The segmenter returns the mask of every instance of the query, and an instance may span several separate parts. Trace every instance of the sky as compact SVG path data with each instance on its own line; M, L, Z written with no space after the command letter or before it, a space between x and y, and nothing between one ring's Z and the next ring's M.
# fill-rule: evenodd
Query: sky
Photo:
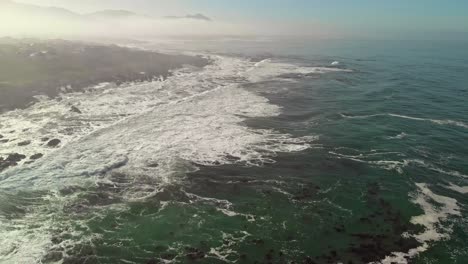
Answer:
M124 9L149 15L163 16L172 15L183 15L191 13L202 13L218 21L248 25L256 25L272 32L276 30L280 33L287 31L298 33L302 31L309 31L318 33L331 32L335 35L370 35L427 34L468 33L468 0L304 0L142 0L27 0L16 0L19 2L64 7L76 12L84 13L91 12L101 9Z

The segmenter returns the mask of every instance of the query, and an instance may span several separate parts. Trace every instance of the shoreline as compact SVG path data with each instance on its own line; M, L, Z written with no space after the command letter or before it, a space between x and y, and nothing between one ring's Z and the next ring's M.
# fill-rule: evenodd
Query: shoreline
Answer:
M37 101L34 97L42 95L54 98L61 93L77 92L102 83L114 83L118 85L129 83L150 81L161 77L165 78L170 75L171 71L187 65L198 67L203 67L209 64L209 60L198 56L178 55L172 55L120 46L61 40L47 40L0 38L0 59L3 63L0 67L0 90L3 94L0 98L0 113L16 109L23 109Z

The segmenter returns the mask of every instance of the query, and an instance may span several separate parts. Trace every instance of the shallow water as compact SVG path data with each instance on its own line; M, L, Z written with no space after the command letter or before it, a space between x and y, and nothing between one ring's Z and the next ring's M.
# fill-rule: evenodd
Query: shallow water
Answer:
M468 55L455 43L437 43L432 46L418 42L331 42L327 43L252 41L211 42L153 43L145 48L188 50L211 57L213 64L202 69L190 67L176 72L166 80L115 87L111 83L91 88L86 93L63 94L60 100L44 99L29 108L0 115L0 134L10 140L3 144L0 155L16 152L28 156L41 152L45 156L30 164L26 158L17 166L1 172L0 191L0 263L231 263L372 263L465 263L468 259L466 210L467 164L468 148L463 143L468 137L468 87ZM58 148L50 148L41 140L45 137L61 139ZM83 114L68 111L70 105L76 105ZM17 146L23 140L31 141L28 145Z

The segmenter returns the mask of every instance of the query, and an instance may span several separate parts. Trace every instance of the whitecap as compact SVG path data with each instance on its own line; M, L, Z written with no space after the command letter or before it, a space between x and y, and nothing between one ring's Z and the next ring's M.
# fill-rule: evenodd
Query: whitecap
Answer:
M353 119L365 119L375 117L383 116L387 116L399 118L412 120L419 121L424 121L433 123L439 125L448 125L460 127L464 128L468 128L468 124L465 123L460 121L457 121L449 119L436 119L426 118L414 117L405 115L390 113L373 114L367 115L351 115L340 113L340 116L344 118Z
M59 99L43 98L29 108L7 112L0 116L0 133L13 141L2 146L0 156L15 152L27 155L41 153L45 156L31 164L23 163L0 173L0 189L14 191L43 191L48 192L74 186L84 188L103 185L118 188L123 200L143 199L153 196L160 191L160 186L176 183L188 172L195 170L197 165L214 166L237 163L247 166L258 166L273 162L277 153L307 150L315 137L296 138L270 129L253 129L241 124L248 118L271 117L281 114L281 108L271 103L265 98L243 88L242 84L250 82L253 75L249 71L255 67L254 63L240 58L212 56L213 64L201 69L186 68L175 71L171 77L150 82L117 86L106 83L87 89L83 92L62 94ZM0 239L8 242L8 252L2 250L0 257L14 263L38 263L52 246L50 242L53 232L63 224L65 229L74 229L66 224L67 215L63 209L63 203L72 203L73 197L66 196L57 198L60 203L51 200L43 206L31 209L29 214L5 225L0 225ZM253 221L256 217L235 212L228 200L216 207L220 212L230 217L241 216ZM49 147L41 140L45 137L61 139L58 149ZM275 65L263 66L270 76L286 72L266 69ZM126 177L124 185L114 180L114 174ZM30 140L31 144L21 147L14 143L20 140ZM71 105L77 107L82 114L70 110ZM73 241L65 240L60 246L69 243ZM90 239L86 236L76 235L82 239ZM36 225L24 225L22 221Z
M342 69L334 67L327 67L305 66L301 66L291 63L280 61L275 61L271 59L266 59L261 61L254 64L252 68L251 68L243 74L252 82L257 82L269 80L272 78L276 78L287 75L293 74L302 75L302 76L312 74L323 74L337 72L353 72L349 69Z
M152 170L152 174L157 174L167 181L173 165L183 160L204 165L226 164L233 162L226 157L234 157L240 162L252 165L273 162L269 157L278 152L301 151L310 146L308 138L293 138L288 135L265 129L252 129L238 124L246 118L276 116L282 110L277 106L269 103L267 99L241 88L239 84L244 80L238 77L252 68L252 64L245 60L218 56L213 58L214 63L199 72L186 69L174 72L173 76L164 81L146 83L124 87L101 85L88 92L62 95L60 100L43 100L29 109L13 111L1 116L5 126L16 131L14 137L18 139L30 139L33 144L20 148L14 143L5 145L4 152L18 152L28 155L54 152L54 156L47 156L31 165L20 166L3 173L4 180L0 183L0 187L41 186L48 188L55 184L66 185L68 180L72 184L83 180L92 175L105 173L110 170L117 169L145 174L144 168L148 160L156 161L160 166ZM45 136L60 139L63 146L59 149L51 149L38 139ZM76 105L84 114L79 114L69 111L69 105ZM42 176L36 177L39 172Z
M407 119L421 121L428 121L436 124L443 125L451 125L466 128L468 128L468 124L466 124L460 121L456 121L448 119L440 119L422 118L414 117L402 115L394 114L388 114L389 116L403 118L403 119Z
M392 140L397 139L403 139L407 137L409 135L404 132L401 132L401 133L394 136L389 136L385 138Z
M403 173L403 168L407 166L412 160L375 160L375 156L389 155L387 154L398 155L403 155L402 153L396 152L375 152L371 151L371 153L361 153L357 155L349 155L338 153L333 151L329 151L329 153L334 155L340 159L346 159L361 163L365 163L374 166L379 167L386 170L394 170L401 174Z
M460 193L463 194L467 194L468 192L468 186L461 186L451 183L450 182L448 186L444 186L447 188Z
M404 264L408 263L408 258L412 258L423 252L428 250L431 242L434 242L449 238L450 234L452 230L450 224L442 227L442 224L448 220L450 216L461 216L460 209L455 199L433 193L425 183L417 183L418 192L413 198L413 202L421 207L424 213L421 215L415 216L411 218L411 223L417 225L422 225L425 229L422 233L416 234L402 234L406 237L410 236L415 238L422 245L418 247L411 249L407 252L394 252L379 262L374 262L384 264L397 263ZM438 206L434 205L434 202L439 205Z
M468 176L458 171L452 170L445 170L430 163L426 161L419 159L413 159L391 160L387 159L375 160L375 156L389 155L406 156L402 153L396 152L382 152L360 153L356 155L352 155L344 154L333 151L329 151L330 154L334 155L338 158L342 159L346 159L361 163L365 163L370 165L379 167L388 170L394 170L401 174L403 173L403 169L409 165L413 165L446 175L463 178L468 178Z

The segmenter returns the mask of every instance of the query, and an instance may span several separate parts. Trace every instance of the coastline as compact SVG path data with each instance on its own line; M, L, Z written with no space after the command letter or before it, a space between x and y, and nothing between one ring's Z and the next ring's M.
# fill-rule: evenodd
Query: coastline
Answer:
M202 69L187 67L171 72L168 78L134 84L105 84L79 92L63 93L55 99L41 98L39 102L23 110L10 111L0 116L0 132L8 142L2 145L4 157L17 152L9 160L25 156L16 166L3 170L0 196L6 216L11 218L0 231L0 235L6 243L0 259L36 263L115 262L140 263L231 262L294 261L308 263L425 263L434 256L447 260L454 254L462 260L464 251L440 250L445 247L459 250L464 239L459 218L464 215L466 200L459 191L465 187L463 164L455 164L464 155L463 147L452 150L452 160L439 160L428 153L424 146L438 154L443 150L419 130L456 137L465 129L466 120L450 115L419 114L401 102L398 112L386 92L372 93L375 84L384 78L366 62L340 58L340 68L329 65L336 57L311 63L305 59L265 58L207 54L210 64ZM50 146L43 138L61 140L57 146ZM390 76L399 76L399 68L394 66ZM34 207L22 199L25 195L35 203ZM416 90L427 95L438 90ZM352 95L357 103L346 105ZM422 97L417 93L407 100ZM71 106L78 108L82 113L72 111ZM377 108L382 102L389 108ZM383 60L381 66L388 66L388 61ZM74 229L77 224L86 228ZM360 141L365 136L371 141Z
M24 108L36 101L35 97L44 95L54 99L61 93L83 91L85 88L108 82L118 85L125 83L149 81L169 76L173 70L189 65L197 67L203 67L209 64L208 60L199 56L172 55L120 46L79 42L75 41L0 38L0 77L0 90L3 94L0 98L0 113L11 110Z

